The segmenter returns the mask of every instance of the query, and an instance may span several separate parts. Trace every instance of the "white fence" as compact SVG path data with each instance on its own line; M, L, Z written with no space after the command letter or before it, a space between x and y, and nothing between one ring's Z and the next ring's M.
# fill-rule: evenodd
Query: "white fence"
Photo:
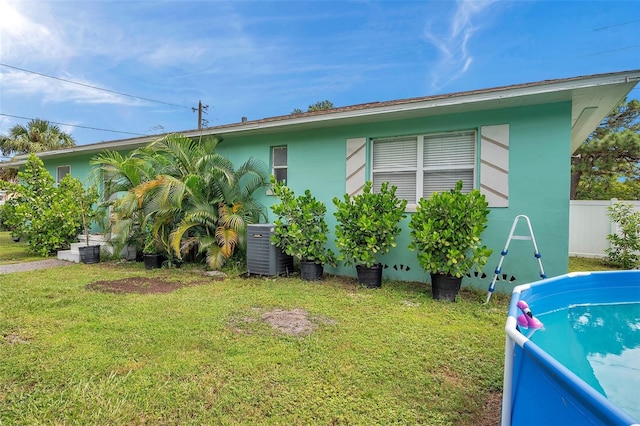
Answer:
M611 221L608 215L608 207L619 201L615 199L610 200L594 201L571 200L570 205L569 234L569 255L581 257L606 257L605 250L610 247L606 235L616 232L616 226ZM636 211L640 211L640 201L623 201L633 205Z

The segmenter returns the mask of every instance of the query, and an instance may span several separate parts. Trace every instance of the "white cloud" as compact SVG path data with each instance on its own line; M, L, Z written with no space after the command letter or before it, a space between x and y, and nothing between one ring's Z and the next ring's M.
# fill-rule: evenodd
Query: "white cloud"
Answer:
M438 50L439 57L432 73L432 88L438 89L459 78L469 70L474 59L473 55L469 50L469 44L474 34L480 26L477 22L480 22L486 9L493 4L494 0L485 1L461 0L456 3L456 7L451 18L447 22L441 19L428 21L425 25L423 34L426 40Z
M14 2L0 0L0 31L3 35L0 51L1 62L17 67L98 87L111 88L120 77L123 84L113 90L135 94L139 92L126 86L130 79L169 81L183 74L214 72L221 67L225 70L234 69L236 75L265 67L265 56L269 50L244 31L245 25L240 15L227 13L215 19L224 21L225 31L203 32L196 29L212 24L208 18L193 15L171 26L166 25L171 17L167 15L144 21L136 20L135 15L154 13L157 6L144 2L127 5L115 3L84 3L80 9L75 2ZM45 102L69 102L92 104L118 104L137 105L143 103L132 98L54 80L39 76L0 67L2 92L36 97ZM107 68L119 73L109 84L99 82L97 76L103 74ZM69 75L89 76L90 81ZM180 7L175 5L172 10L181 11Z
M58 30L58 26L48 12L48 7L46 3L16 3L0 0L0 33L2 33L2 43L0 43L0 56L4 62L10 62L24 58L35 57L43 61L63 58L71 54L70 45L65 41L62 33ZM19 10L19 6L25 6L30 8L32 17Z
M143 103L143 101L113 93L106 92L75 84L55 80L32 74L17 71L1 72L2 88L4 94L11 95L19 95L25 97L33 96L38 98L42 103L56 103L69 102L89 104L139 105ZM90 86L98 86L97 84L68 75L65 79L81 83Z

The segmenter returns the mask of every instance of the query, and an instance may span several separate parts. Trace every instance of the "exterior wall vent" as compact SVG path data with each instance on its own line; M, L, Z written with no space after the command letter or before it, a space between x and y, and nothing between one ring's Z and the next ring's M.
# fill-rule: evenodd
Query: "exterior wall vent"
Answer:
M281 249L271 243L271 237L275 231L274 224L252 224L247 226L247 274L276 276L279 275L287 275L293 272L293 258L283 253Z

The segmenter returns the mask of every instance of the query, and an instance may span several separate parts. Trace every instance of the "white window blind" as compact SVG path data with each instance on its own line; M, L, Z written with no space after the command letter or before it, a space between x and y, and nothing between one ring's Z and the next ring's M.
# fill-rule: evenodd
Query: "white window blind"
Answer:
M374 153L373 164L373 169L397 169L416 168L417 164L417 137L412 137L376 139L373 148Z
M372 178L374 191L379 189L384 181L397 186L396 195L407 200L409 205L416 204L418 199L422 197L426 198L434 191L446 191L453 188L459 180L463 180L463 191L467 192L474 188L476 156L476 131L471 131L438 134L376 139L372 139Z
M468 192L474 188L474 178L476 131L467 131L423 136L424 145L423 158L424 182L423 186L422 197L427 197L434 192L448 191L453 188L459 180L463 180L463 192Z
M373 188L374 192L379 190L383 182L387 182L397 187L396 196L402 199L406 199L411 205L416 203L417 186L416 175L418 168L418 136L405 137L378 139L374 140L373 145Z

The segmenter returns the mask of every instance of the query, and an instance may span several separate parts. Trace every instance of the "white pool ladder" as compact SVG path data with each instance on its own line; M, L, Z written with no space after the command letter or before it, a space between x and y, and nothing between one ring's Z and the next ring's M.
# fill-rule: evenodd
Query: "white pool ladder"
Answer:
M531 223L529 219L526 215L517 215L514 220L508 237L504 248L501 254L500 260L491 283L489 286L486 300L484 304L488 304L492 294L494 292L497 279L502 270L502 265L505 257L508 253L509 244L513 240L531 240L534 248L534 256L537 260L539 265L540 277L544 279L547 277L544 271L541 259L541 255L538 249ZM520 219L524 219L528 225L529 235L514 235L515 230Z

